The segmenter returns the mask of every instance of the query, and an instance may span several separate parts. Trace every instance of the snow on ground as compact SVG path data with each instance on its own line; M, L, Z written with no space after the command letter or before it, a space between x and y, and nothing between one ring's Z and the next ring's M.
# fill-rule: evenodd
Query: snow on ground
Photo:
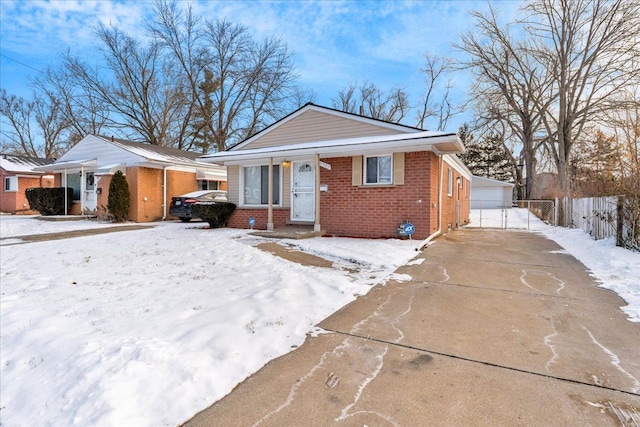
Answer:
M334 261L334 268L307 267L292 263L255 248L264 239L250 235L244 230L227 229L207 230L204 223L156 223L154 228L63 240L18 244L15 236L112 225L93 221L47 222L30 217L0 216L0 325L0 425L5 426L175 426L231 391L233 387L271 360L302 344L307 334L316 332L315 324L379 283L384 283L396 268L414 258L417 241L320 238L282 242ZM509 209L507 216L508 227L528 228L553 239L592 270L595 277L630 303L623 308L633 321L640 321L640 255L614 246L610 240L596 242L580 231L551 227L527 215L527 210ZM483 226L503 226L499 211L483 211ZM472 227L479 218L472 216Z
M615 237L597 241L580 229L572 229L550 226L539 220L526 209L511 208L504 211L500 209L486 210L472 210L470 227L479 227L482 220L482 227L487 227L525 229L541 233L546 237L554 241L590 269L593 277L600 282L602 287L609 289L617 293L628 305L622 308L632 322L640 322L640 253L635 252L615 246Z
M279 258L254 247L267 239L250 236L245 230L225 229L208 230L205 223L159 223L151 229L17 245L15 236L105 226L95 221L47 222L28 217L0 216L1 347L0 352L0 425L8 427L32 425L45 426L175 426L230 392L234 386L270 361L300 345L318 322L391 276L394 270L416 256L417 241L320 238L287 242L334 261L334 268L305 267Z

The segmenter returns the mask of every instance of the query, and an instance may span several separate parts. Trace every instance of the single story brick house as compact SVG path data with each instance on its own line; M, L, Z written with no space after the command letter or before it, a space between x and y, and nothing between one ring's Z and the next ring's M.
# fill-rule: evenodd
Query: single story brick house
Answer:
M36 158L6 154L0 154L0 173L2 180L2 190L0 194L0 212L10 213L14 214L19 213L31 213L29 204L26 198L25 191L27 188L38 187L54 187L54 177L41 171L35 170L35 168L50 164L55 160L51 159Z
M136 222L148 222L168 219L171 197L198 190L217 189L226 190L226 168L219 166L195 161L202 154L176 149L156 146L109 137L88 135L52 164L37 168L55 175L55 187L66 186L74 188L74 198L71 210L68 214L98 214L107 205L109 187L113 174L119 170L125 175L131 195L131 207L129 219Z
M356 115L312 104L306 105L226 151L203 156L200 161L227 166L228 199L238 206L227 225L231 227L248 228L252 218L255 229L269 230L291 224L310 226L328 235L373 238L399 237L402 224L409 222L414 225L413 238L425 239L468 222L471 173L456 155L464 152L464 147L456 133L433 132Z

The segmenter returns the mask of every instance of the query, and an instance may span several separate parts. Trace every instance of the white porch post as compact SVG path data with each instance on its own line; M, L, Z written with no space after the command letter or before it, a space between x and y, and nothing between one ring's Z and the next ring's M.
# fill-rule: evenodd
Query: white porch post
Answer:
M315 158L315 216L314 231L318 232L321 230L320 221L320 162L320 158L318 153L316 153Z
M81 211L81 215L85 213L85 209L86 187L85 185L86 179L84 168L82 164L81 163L80 182L80 191Z
M67 170L65 167L64 172L64 183L63 187L64 191L65 209L65 216L69 215L68 214L68 200L67 189L68 185L67 180Z
M270 157L268 167L268 209L267 230L272 232L274 227L273 222L273 202L272 204L273 198L273 159L274 158Z

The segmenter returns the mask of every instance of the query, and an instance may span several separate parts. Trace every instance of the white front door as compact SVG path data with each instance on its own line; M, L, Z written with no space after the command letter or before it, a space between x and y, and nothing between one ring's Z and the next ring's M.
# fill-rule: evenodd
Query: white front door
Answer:
M85 170L84 177L85 175L84 190L84 199L83 204L84 210L89 211L95 211L97 208L97 196L95 186L96 185L94 172L86 172Z
M291 221L303 221L308 222L315 221L315 170L313 161L296 161L292 163L291 216Z

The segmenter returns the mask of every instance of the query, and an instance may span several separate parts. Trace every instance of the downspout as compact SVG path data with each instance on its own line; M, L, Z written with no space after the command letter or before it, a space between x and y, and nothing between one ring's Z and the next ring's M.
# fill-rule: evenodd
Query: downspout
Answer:
M273 164L273 158L271 157L269 158L268 169L268 210L267 227L267 231L273 231L274 227L273 220Z
M167 170L168 166L164 166L163 169L163 203L162 207L163 211L162 221L165 221L167 215L166 214L167 189Z
M315 215L314 231L317 232L321 231L320 218L320 165L320 158L318 153L316 152L314 162L315 160L315 184L314 195L315 199L314 203L315 207Z
M442 168L443 160L442 155L439 155L439 163L438 194L438 229L424 240L423 240L416 249L418 252L428 245L431 240L440 235L442 227L441 228L442 218L442 177L443 173Z

